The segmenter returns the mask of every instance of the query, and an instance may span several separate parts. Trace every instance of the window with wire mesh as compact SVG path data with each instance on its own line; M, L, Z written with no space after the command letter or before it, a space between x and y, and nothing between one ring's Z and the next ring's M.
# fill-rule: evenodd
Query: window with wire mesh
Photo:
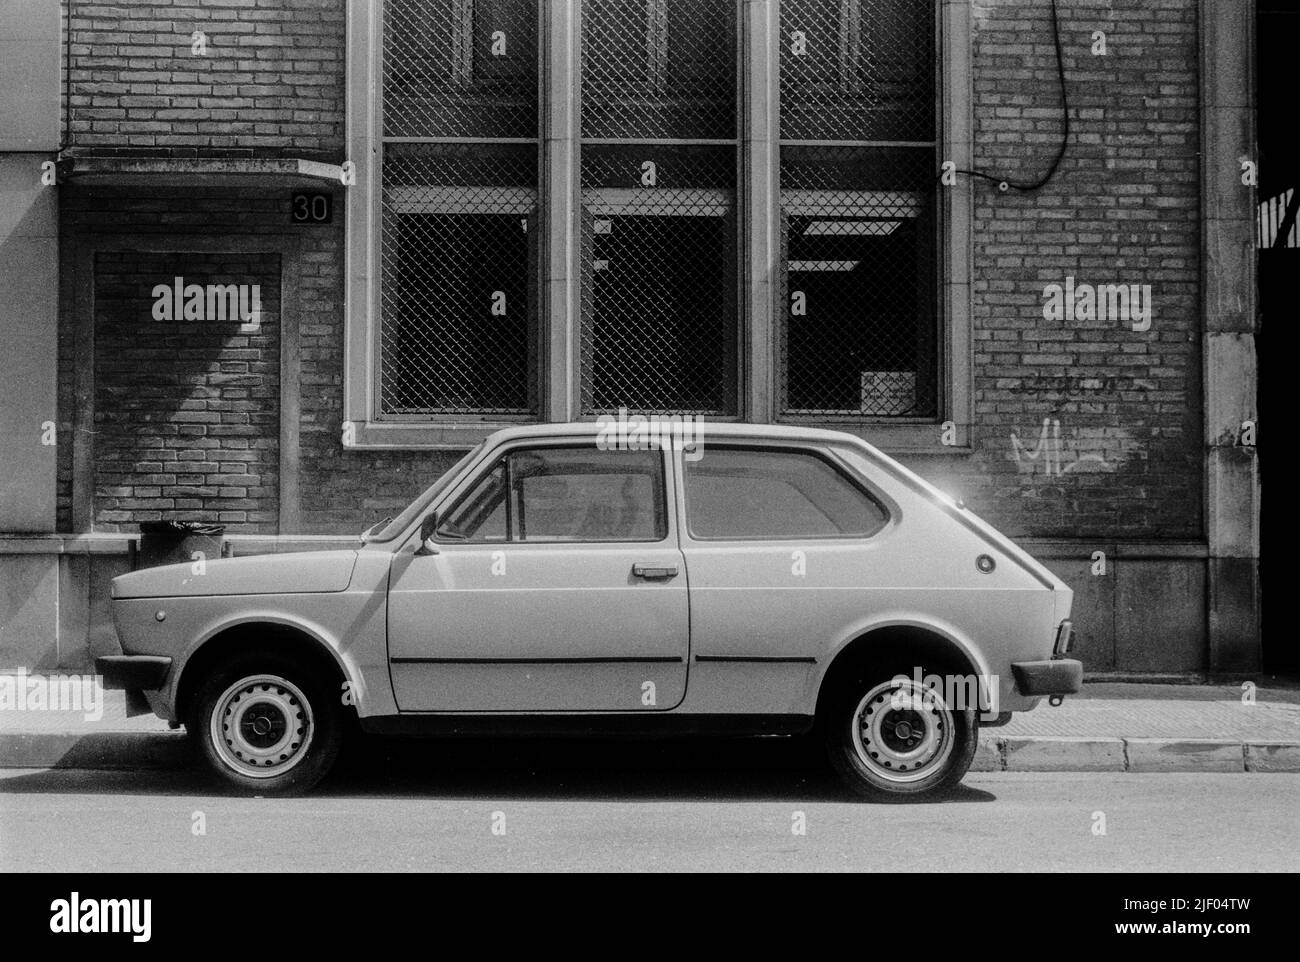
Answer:
M615 411L622 407L645 413L731 414L736 411L737 249L734 179L734 147L586 146L582 160L582 201L581 408L584 415Z
M735 414L737 406L738 259L736 205L737 0L585 0L582 31L582 187L581 411L585 416L624 408L644 413Z
M737 0L584 0L582 15L582 137L593 139L731 139L736 136L737 50Z
M380 258L379 415L396 419L470 415L521 416L535 414L538 280L538 0L384 0L383 138Z
M935 139L936 14L933 0L781 0L781 135L784 140L813 141L931 141Z
M388 144L383 170L382 229L382 320L379 345L381 412L390 416L465 415L524 415L536 412L535 354L537 314L537 163L535 146L508 144L421 144Z
M938 411L938 298L936 185L935 14L933 4L914 0L783 0L781 71L781 229L782 259L778 362L779 409L784 416L824 419L933 418Z
M937 394L935 231L932 152L878 147L804 148L782 147L782 247L783 273L780 382L783 414L825 417L927 417L935 415Z
M538 0L384 0L383 89L383 121L385 137L535 138L538 130Z

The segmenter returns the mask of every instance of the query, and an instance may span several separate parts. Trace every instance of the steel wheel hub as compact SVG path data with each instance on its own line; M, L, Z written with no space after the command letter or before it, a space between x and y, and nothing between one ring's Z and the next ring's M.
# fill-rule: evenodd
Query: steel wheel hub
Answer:
M218 756L227 766L241 774L256 778L267 778L280 775L300 762L311 742L314 732L314 723L309 703L297 686L280 676L258 675L242 679L229 687L218 700L210 721L209 736Z
M850 722L853 745L860 761L876 776L896 783L909 783L923 779L945 764L951 754L955 735L953 713L937 690L924 688L913 680L889 680L872 688L859 702Z

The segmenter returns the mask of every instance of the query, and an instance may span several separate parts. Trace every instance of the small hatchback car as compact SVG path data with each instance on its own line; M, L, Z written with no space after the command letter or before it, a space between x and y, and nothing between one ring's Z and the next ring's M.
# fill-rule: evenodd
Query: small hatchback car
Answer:
M374 733L772 734L818 732L837 771L859 795L888 798L935 794L956 785L971 764L979 728L1081 688L1082 666L1069 658L1071 590L1059 579L978 517L870 445L848 434L788 427L716 424L704 435L635 433L611 441L606 426L590 423L520 427L497 432L469 453L396 518L372 526L355 549L231 558L141 570L113 579L113 614L124 654L97 660L106 685L127 689L130 703L186 727L208 764L227 785L264 796L306 791L332 768L349 725Z

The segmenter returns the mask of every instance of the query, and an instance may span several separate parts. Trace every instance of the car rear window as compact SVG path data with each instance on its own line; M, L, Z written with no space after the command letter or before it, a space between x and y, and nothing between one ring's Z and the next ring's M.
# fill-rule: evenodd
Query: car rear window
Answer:
M869 537L882 529L889 518L885 507L823 456L810 451L710 446L699 461L685 461L685 490L688 527L692 537L705 540Z

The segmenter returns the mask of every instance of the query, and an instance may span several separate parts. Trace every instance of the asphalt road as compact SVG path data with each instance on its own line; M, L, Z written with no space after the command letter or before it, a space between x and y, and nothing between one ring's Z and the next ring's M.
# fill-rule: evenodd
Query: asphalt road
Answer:
M807 745L769 740L680 743L504 741L404 744L372 750L370 760L334 777L311 797L287 800L222 797L201 772L0 771L0 871L507 870L853 870L1292 871L1300 869L1300 774L971 774L956 797L930 804L878 805L848 800Z

